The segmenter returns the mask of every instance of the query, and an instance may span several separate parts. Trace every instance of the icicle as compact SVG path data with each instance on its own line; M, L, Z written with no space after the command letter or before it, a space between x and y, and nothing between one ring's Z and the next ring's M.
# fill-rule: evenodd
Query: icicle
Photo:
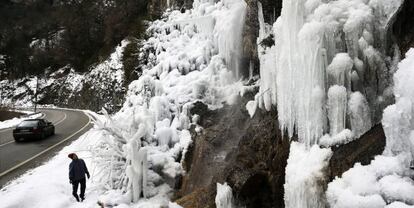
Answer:
M246 109L247 109L249 114L251 118L253 117L257 108L257 102L255 101L249 101L246 105Z
M322 47L323 25L317 22L313 22L304 24L304 11L303 0L295 1L284 1L282 15L286 15L286 18L291 20L281 22L281 28L275 29L277 53L276 68L277 95L277 105L281 129L287 130L290 137L292 137L296 129L300 140L310 144L322 135L318 128L315 132L310 121L315 117L322 118L316 114L311 107L312 97L312 92L315 88L319 88L323 93L325 90L325 68L326 58L325 53ZM317 122L324 124L323 120Z
M343 130L345 129L346 116L347 102L347 95L345 87L336 85L330 87L328 93L328 116L329 120L330 132L331 136L335 135L339 133Z
M257 2L258 6L258 11L259 27L259 35L258 39L261 40L264 38L265 34L265 24L263 12L262 3L259 1Z
M251 80L253 77L254 63L252 60L250 60L249 65L249 76L248 80Z
M372 125L371 122L370 107L369 109L368 103L365 97L359 92L355 92L350 95L348 106L349 111L351 127L353 131L356 138L358 138L364 133L370 129Z
M236 78L236 79L240 79L240 64L242 52L242 32L244 24L247 4L242 0L228 0L223 2L224 5L230 9L229 14L218 21L216 21L216 25L214 29L214 34L216 45L219 50L219 54L225 59L227 67L232 71Z
M233 203L233 196L231 187L226 184L228 183L224 183L223 185L219 183L217 183L217 193L215 199L216 207L219 208L232 208L234 207Z

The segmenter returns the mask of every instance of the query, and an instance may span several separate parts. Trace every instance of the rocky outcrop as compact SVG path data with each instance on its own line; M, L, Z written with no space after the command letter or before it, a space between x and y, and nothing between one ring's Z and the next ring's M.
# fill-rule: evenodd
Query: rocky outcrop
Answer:
M363 165L369 164L374 157L381 154L384 150L386 142L385 137L384 131L381 124L378 124L369 131L356 140L341 146L332 147L333 152L334 152L329 165L330 179L333 180L336 176L340 176L346 171L353 167L355 163L360 163Z
M263 14L265 22L272 25L275 21L280 15L282 6L282 0L260 0L262 1L254 0L245 0L247 7L246 11L245 24L243 30L243 41L242 45L243 49L243 56L241 62L242 62L241 66L244 67L241 69L243 77L248 78L251 66L253 69L253 74L255 75L259 74L259 67L260 65L258 57L257 43L257 39L259 35L259 31L258 8L258 2L262 3Z
M195 104L190 113L200 115L200 123L204 128L202 132L198 134L193 131L194 142L186 156L185 167L187 174L183 177L181 186L176 195L176 202L186 208L215 207L214 202L216 183L222 183L226 182L232 187L235 198L238 204L247 208L254 207L284 207L284 194L285 172L290 146L290 140L279 131L276 109L269 112L258 109L254 117L250 118L244 106L249 98L239 98L238 103L232 106L226 106L221 109L211 111L203 104L199 102ZM359 139L338 147L332 147L333 153L327 172L331 181L335 176L339 176L358 162L366 165L377 155L381 154L385 146L385 136L381 125L377 125Z
M235 197L239 203L248 207L283 207L283 189L285 169L289 151L289 138L283 137L278 127L276 111L267 112L259 110L251 119L244 106L249 99L240 97L238 104L213 111L208 110L206 106L197 102L191 112L200 115L200 123L204 128L203 133L193 135L194 143L188 154L185 167L187 172L183 179L182 187L177 194L177 202L185 207L201 207L197 204L208 204L214 202L215 191L215 183L227 182L233 189Z
M177 203L183 207L188 208L214 208L216 207L214 199L216 194L216 190L214 185L209 185L211 186L199 188L192 192L177 200L176 199L176 203Z
M403 56L407 52L409 48L414 47L414 2L411 0L404 0L404 2L399 12L395 18L395 21L392 27L392 28L393 35L399 47Z

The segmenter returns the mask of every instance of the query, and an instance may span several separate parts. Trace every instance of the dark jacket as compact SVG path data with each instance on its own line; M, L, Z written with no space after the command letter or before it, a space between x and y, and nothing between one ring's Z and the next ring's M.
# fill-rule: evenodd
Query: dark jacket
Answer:
M85 163L82 159L73 159L69 166L69 179L72 181L77 181L85 178L85 173L89 178L89 173L87 167Z

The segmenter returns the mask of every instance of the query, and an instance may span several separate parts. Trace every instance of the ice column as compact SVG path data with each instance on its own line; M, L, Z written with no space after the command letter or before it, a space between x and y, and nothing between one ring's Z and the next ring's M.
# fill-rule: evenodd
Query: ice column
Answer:
M233 202L233 196L231 187L226 184L228 183L224 183L223 185L219 183L217 183L217 193L215 199L216 207L219 208L232 208L234 207Z
M224 12L216 17L216 24L214 30L215 44L219 50L219 54L225 59L227 67L232 70L236 77L236 78L240 78L240 63L242 55L242 33L245 20L246 7L246 3L242 0L223 0L223 3L226 8L228 8L228 12Z
M323 110L315 110L315 108L321 108L324 106L312 106L312 104L319 103L323 103L325 95L325 81L326 57L326 52L323 45L324 26L318 22L310 22L305 24L305 15L307 12L305 6L305 0L291 0L289 1L283 1L283 7L281 16L274 25L276 52L276 74L272 77L276 83L277 97L276 101L278 112L279 121L282 129L287 130L290 137L292 137L296 129L300 140L309 144L314 144L323 135L323 131L325 124L324 118L325 114ZM315 122L314 118L322 119ZM321 125L315 128L315 123Z
M143 131L144 125L140 125L140 127L137 132L131 140L126 144L127 152L127 163L128 165L126 169L126 174L129 180L128 185L128 189L131 193L131 201L136 202L140 199L141 193L145 199L147 195L147 190L146 186L147 182L147 172L148 166L147 155L147 151L141 147L141 143L140 141L141 135L143 136L145 132Z
M355 92L350 95L350 98L348 104L351 128L354 133L354 136L358 138L359 137L366 132L371 128L371 120L370 109L368 105L368 103L365 97L359 92Z
M258 11L259 27L259 40L263 40L261 39L265 38L265 24L263 10L262 3L259 1L257 2L258 6Z
M347 95L346 88L342 86L335 85L331 87L330 86L328 93L328 115L330 128L330 132L331 136L333 136L339 133L343 130L345 129L346 116L347 102Z
M287 163L286 172L286 181L284 185L285 195L284 199L286 208L325 208L326 201L323 186L327 183L326 168L329 164L330 157L332 156L332 151L329 149L319 148L316 144L309 149L303 144L292 141L289 156Z

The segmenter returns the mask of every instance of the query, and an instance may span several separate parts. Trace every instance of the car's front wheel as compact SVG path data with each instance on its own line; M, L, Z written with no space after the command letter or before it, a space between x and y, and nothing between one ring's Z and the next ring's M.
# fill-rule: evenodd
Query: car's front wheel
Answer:
M20 142L20 138L18 137L14 137L15 142Z

